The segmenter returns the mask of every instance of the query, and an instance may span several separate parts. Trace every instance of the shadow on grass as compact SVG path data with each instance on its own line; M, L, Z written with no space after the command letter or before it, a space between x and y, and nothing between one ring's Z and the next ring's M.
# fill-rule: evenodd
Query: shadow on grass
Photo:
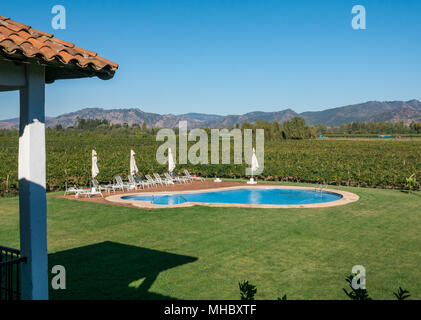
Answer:
M176 298L155 293L149 291L160 272L179 266L196 261L197 258L175 254L112 242L100 243L63 251L49 255L49 271L55 265L63 265L66 270L66 290L54 290L50 288L50 299L145 299L149 300L172 299ZM54 275L50 275L50 283Z
M419 190L414 191L402 190L399 191L406 194L409 196L414 196L421 197L421 192L417 191Z

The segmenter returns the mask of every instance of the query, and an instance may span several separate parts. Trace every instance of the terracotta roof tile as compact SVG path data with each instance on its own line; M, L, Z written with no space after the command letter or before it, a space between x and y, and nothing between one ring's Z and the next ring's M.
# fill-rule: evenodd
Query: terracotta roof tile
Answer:
M12 40L7 37L2 41L1 40L0 45L6 53L10 54L14 54L19 48Z
M59 57L67 64L69 64L72 59L74 59L76 58L72 55L63 50L58 53L58 57Z
M51 39L47 39L44 43L45 45L51 48L51 49L56 51L56 53L63 49L63 46L55 42L51 41Z
M21 37L16 34L12 34L9 36L9 40L10 38L15 44L19 46L20 45L24 42L26 41L26 39Z
M87 50L76 46L75 45L74 49L84 53L90 56L95 57L97 56L97 53L92 51Z
M22 30L29 30L29 28L25 28L25 26L21 25L14 24L12 20L6 20L4 24L7 28L13 31L18 32Z
M16 34L23 38L27 39L32 37L32 35L28 32L26 30L22 30L16 33L14 34Z
M39 50L34 47L27 41L18 46L21 48L25 51L25 55L30 58L35 57L36 54L39 53Z
M4 35L9 36L9 35L14 33L15 32L11 30L3 25L0 25L0 34Z
M69 77L74 77L81 76L85 73L89 76L96 75L104 79L112 78L119 65L99 56L94 52L80 48L69 42L55 38L52 34L34 29L27 25L11 20L5 16L0 16L0 52L19 60L27 58L31 59L36 58L43 60L46 64L52 68L57 68L58 64L62 64L69 68L61 69L60 73L70 69L76 69ZM66 78L66 74L58 74L58 70L50 80L53 81L57 78Z
M53 36L53 34L41 31L31 28L31 33L35 35L42 36L44 36L48 38L52 38Z
M31 29L31 26L23 24L19 22L8 19L7 22L8 23L13 25L17 28L21 30L27 30Z
M62 50L65 51L70 54L74 56L78 56L82 57L84 56L80 51L73 49L75 48L63 47Z
M74 44L60 39L54 37L50 39L52 40L51 41L57 42L58 43L67 47L73 48L75 46Z
M51 47L45 46L39 50L40 52L44 57L47 61L48 61L52 60L55 56L56 55L56 51L55 51L50 48Z
M96 59L103 62L108 65L112 67L113 68L117 69L118 68L118 64L112 62L104 58L97 56Z
M43 47L48 46L43 42L42 42L35 38L28 38L26 41L32 44L35 48L39 50L40 49Z

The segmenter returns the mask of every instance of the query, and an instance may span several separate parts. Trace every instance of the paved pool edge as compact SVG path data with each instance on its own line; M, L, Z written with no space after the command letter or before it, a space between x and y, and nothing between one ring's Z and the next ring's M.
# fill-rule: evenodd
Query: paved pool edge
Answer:
M177 208L188 207L197 205L211 207L227 207L250 208L321 208L337 206L348 204L359 200L359 196L353 193L345 191L333 189L326 189L323 191L342 195L341 199L329 202L321 203L294 205L282 205L260 204L240 204L192 202L186 202L181 204L169 205L152 204L151 201L144 201L128 200L122 199L122 197L139 195L144 196L158 195L181 194L201 193L210 192L234 190L248 188L277 189L288 189L315 190L315 187L290 186L268 185L255 185L253 186L244 184L244 186L238 186L193 190L173 191L145 192L136 192L109 196L105 198L108 201L121 204L128 204L136 207L152 209L165 208Z

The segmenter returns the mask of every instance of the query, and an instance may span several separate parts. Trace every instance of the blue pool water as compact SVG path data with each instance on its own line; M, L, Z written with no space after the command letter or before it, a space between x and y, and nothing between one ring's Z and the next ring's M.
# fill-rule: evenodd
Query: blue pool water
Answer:
M339 200L342 196L335 193L296 189L280 189L274 188L270 189L250 188L242 189L194 193L175 194L149 195L146 196L140 195L125 196L121 198L125 200L146 201L152 201L153 204L166 205L182 204L186 202L207 203L247 204L291 205L311 204L318 203L324 203Z

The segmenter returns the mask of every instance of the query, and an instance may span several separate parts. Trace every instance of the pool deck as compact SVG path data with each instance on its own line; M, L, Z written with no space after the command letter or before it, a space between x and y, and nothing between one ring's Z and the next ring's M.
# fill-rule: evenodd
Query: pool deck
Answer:
M177 193L185 191L204 190L211 190L218 189L222 187L243 186L243 187L247 185L243 182L223 181L220 183L215 183L211 180L205 180L204 182L194 181L190 183L181 184L177 183L175 185L165 186L167 185L142 189L126 191L121 191L111 192L109 195L107 192L103 192L104 199L100 195L93 196L90 198L81 196L77 198L73 195L59 196L59 198L63 198L71 200L81 201L86 202L92 202L105 204L109 204L132 207L138 207L126 202L121 202L109 201L108 199L110 195L115 196L123 196L136 194L151 193L155 194L160 193L168 193L175 192Z
M215 183L212 181L207 181L203 182L195 182L187 184L180 184L169 186L145 189L115 194L105 197L104 201L110 203L140 208L154 209L161 208L173 208L188 207L198 205L212 207L229 207L252 208L322 208L348 204L359 200L359 196L353 193L334 189L324 189L324 192L336 193L342 195L342 198L338 200L324 203L320 203L296 205L280 205L258 204L236 204L220 203L186 202L181 204L167 205L152 204L151 201L146 201L126 200L121 198L127 196L140 195L144 196L176 194L199 193L218 190L222 191L248 188L271 189L289 189L314 190L314 187L287 186L272 184L263 184L249 185L244 182L227 182Z

